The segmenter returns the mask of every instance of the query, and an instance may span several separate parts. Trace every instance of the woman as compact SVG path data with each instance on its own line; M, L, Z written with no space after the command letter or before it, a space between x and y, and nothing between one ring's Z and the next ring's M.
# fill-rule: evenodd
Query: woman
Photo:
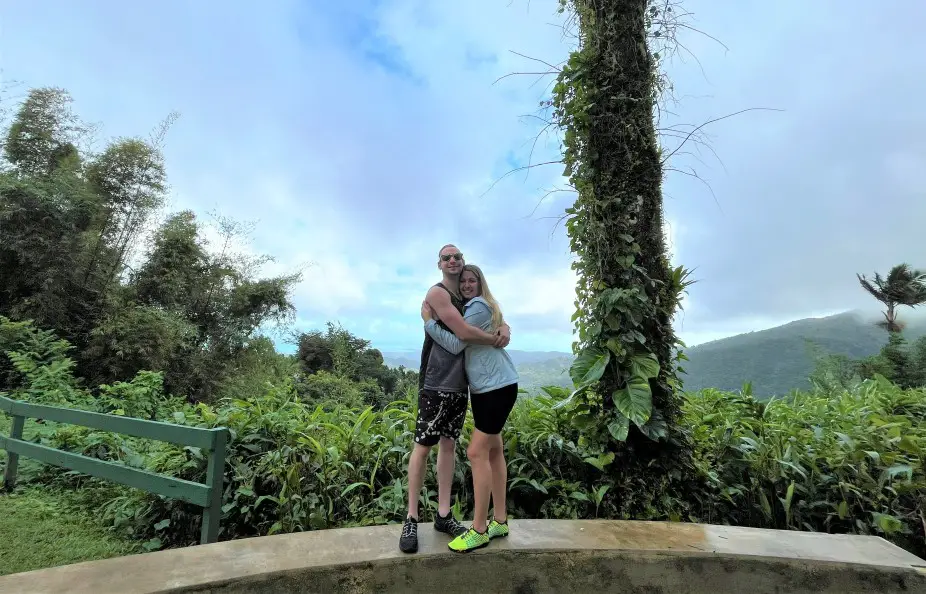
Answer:
M506 506L507 470L501 431L517 399L519 376L511 359L505 350L486 345L465 344L452 333L440 327L430 307L425 302L421 308L426 332L445 349L455 354L465 350L465 368L470 386L471 402L475 428L467 452L472 468L475 505L473 525L468 531L448 543L451 550L465 552L485 546L494 538L508 536ZM465 265L460 278L460 293L466 301L464 318L467 323L492 333L503 324L502 312L490 291L480 268L474 265ZM493 520L487 524L490 494L493 502Z

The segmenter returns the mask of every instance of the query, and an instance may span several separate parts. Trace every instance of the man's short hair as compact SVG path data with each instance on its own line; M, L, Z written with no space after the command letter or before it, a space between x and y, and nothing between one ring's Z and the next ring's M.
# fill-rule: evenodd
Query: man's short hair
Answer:
M438 253L439 260L443 250L449 247L454 247L458 249L459 251L459 248L454 244L448 243L440 248L440 249Z

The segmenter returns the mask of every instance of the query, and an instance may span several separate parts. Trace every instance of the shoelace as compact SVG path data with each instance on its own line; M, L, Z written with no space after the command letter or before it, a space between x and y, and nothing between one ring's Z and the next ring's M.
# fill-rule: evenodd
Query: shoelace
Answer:
M403 527L402 537L408 537L416 534L417 530L417 524L410 521L406 521Z
M466 530L466 527L452 516L447 519L447 524L452 528L453 532L457 533L461 533Z

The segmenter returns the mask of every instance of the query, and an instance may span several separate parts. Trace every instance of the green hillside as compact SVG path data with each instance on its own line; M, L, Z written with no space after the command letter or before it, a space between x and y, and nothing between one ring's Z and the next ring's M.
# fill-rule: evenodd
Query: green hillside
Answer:
M685 351L690 360L683 365L686 371L684 379L686 389L691 391L713 386L723 390L737 390L746 382L751 382L754 394L758 396L782 395L793 389L809 388L808 376L813 372L815 352L821 354L843 354L856 359L876 354L886 342L888 335L871 321L852 311L828 317L803 319L767 330L743 334L692 347ZM919 322L910 324L905 333L910 340L926 334L926 324Z

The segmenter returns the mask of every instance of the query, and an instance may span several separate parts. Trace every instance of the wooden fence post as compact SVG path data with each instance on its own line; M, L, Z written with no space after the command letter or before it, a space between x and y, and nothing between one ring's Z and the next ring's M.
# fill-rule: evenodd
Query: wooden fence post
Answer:
M19 454L7 451L7 455L6 466L4 474L4 486L9 491L13 490L16 482ZM22 439L25 417L13 415L12 418L12 426L10 436L11 439Z
M222 506L224 487L224 472L228 431L222 429L215 432L213 446L209 455L206 484L210 489L209 504L204 511L202 520L200 544L205 544L217 542L222 510Z

